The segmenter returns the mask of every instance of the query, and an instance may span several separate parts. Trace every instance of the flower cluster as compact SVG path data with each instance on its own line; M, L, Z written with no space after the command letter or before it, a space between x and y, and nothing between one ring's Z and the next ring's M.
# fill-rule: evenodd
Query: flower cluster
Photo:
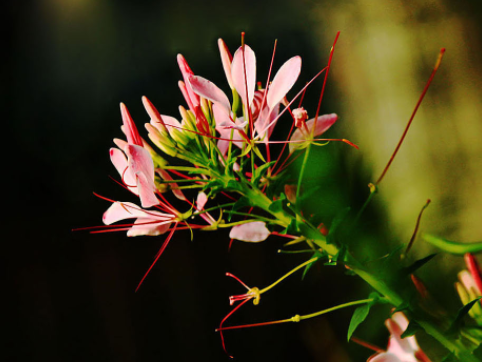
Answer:
M232 55L224 41L219 39L218 44L222 66L230 92L229 96L218 86L193 71L184 57L178 54L177 60L182 78L178 85L185 102L184 106L179 106L179 116L162 115L146 96L141 98L149 119L145 125L150 143L143 139L125 105L121 103L122 129L126 139L113 139L117 147L110 150L110 158L120 177L119 184L138 198L138 202L118 201L99 196L112 203L103 216L104 227L96 228L95 232L126 231L128 237L168 235L139 285L143 282L172 239L175 231L185 229L211 231L229 227L231 239L247 242L262 242L272 235L289 239L280 252L309 254L309 258L265 288L249 287L232 274L226 273L243 285L248 292L230 297L230 303L234 307L221 322L218 329L225 350L223 331L231 329L300 321L345 308L357 306L350 323L347 339L358 340L352 334L374 305L388 303L400 310L408 310L411 318L423 320L426 330L460 360L473 355L461 338L482 343L482 331L478 337L470 336L457 326L458 339L452 343L430 323L425 310L411 300L418 289L414 272L432 258L432 255L407 266L405 258L413 244L421 218L420 213L414 235L402 257L396 251L376 259L384 262L378 270L374 264L359 262L350 250L350 242L339 237L339 230L345 227L352 230L377 189L400 147L416 112L440 64L443 50L395 151L377 182L370 184L370 196L349 225L344 224L348 211L327 220L303 211L301 194L304 174L312 146L323 146L332 141L340 141L358 148L346 139L319 138L339 119L336 114L319 115L320 108L338 34L331 49L328 64L293 95L288 97L300 77L302 62L298 55L288 59L271 78L273 59L265 83L257 80L257 64L255 52L244 42L244 33L241 45ZM352 275L357 275L376 290L368 298L345 303L313 313L276 321L239 326L223 326L230 316L250 300L257 306L262 295L296 272L303 270L303 276L320 259L330 266L340 265ZM375 349L378 353L370 358L369 362L429 362L428 357L420 349L414 336L402 338L410 324L404 314L398 312L385 322L391 336L387 350ZM467 254L466 258L469 271L461 272L456 287L464 306L456 324L467 311L482 327L482 307L475 301L482 296L482 275L473 255ZM302 102L305 90L324 72L324 79L315 115L311 120ZM285 140L273 140L273 130L283 117L291 128ZM300 155L304 157L295 181L284 178L290 164ZM274 156L269 147L274 144L284 144L278 154ZM304 245L305 249L289 250L293 246ZM168 191L178 199L170 203ZM477 361L471 357L466 361Z

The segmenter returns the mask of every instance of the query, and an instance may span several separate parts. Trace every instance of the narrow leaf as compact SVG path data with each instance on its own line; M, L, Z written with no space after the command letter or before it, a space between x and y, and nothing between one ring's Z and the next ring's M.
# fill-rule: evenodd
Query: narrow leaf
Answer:
M431 254L431 255L416 261L411 265L402 269L402 273L409 275L413 273L424 265L437 255L438 254Z
M454 333L461 325L463 321L463 318L468 314L471 309L482 297L479 297L475 299L466 304L461 308L459 310L455 318L447 332L448 333Z
M365 304L361 306L360 306L355 310L350 322L350 324L348 330L347 340L349 341L351 338L357 327L365 320L369 313L370 308L370 304Z

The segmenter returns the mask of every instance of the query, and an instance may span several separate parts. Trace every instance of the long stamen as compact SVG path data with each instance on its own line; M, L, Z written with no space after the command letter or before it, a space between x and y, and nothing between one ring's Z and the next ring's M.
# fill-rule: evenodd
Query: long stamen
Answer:
M445 52L445 48L442 48L438 56L436 63L432 72L417 103L414 109L405 129L395 149L383 171L379 178L377 180L375 184L378 185L383 179L390 166L399 150L406 136L418 109L421 104L424 97L427 92L430 85L437 71L440 66L443 56Z
M291 318L273 321L253 324L248 324L235 326L223 327L218 328L216 331L222 332L223 331L236 329L256 327L292 322L301 322L299 321L312 318L332 312L337 310L342 309L353 306L371 303L376 299L372 298L361 300L346 303L342 304L326 309L313 313L305 315L296 315Z
M278 120L287 110L298 97L303 93L306 88L324 72L327 68L328 67L325 67L312 78L295 96L288 104L278 115L275 119L268 124L260 134L265 134L271 126L273 126Z
M328 75L331 64L334 51L340 32L338 31L335 38L334 42L330 51L330 54L326 71L322 88L320 95L318 104L315 116L315 119L313 127L313 133L316 128L318 118L324 93Z
M135 291L136 292L138 291L143 282L154 266L157 262L160 257L167 246L173 235L175 231L178 224L177 222L171 230L168 236L161 247L156 256L154 261L149 268L139 283Z
M246 303L251 299L246 299L235 307L224 317L220 323L219 328L214 330L217 332L219 331L220 333L221 340L223 349L226 354L231 358L233 358L233 356L229 355L226 349L224 337L223 332L223 327L222 327L224 323L229 317Z

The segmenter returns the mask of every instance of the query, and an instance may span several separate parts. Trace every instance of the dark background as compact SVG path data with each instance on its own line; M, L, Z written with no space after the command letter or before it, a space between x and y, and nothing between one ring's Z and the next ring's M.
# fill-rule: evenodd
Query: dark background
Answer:
M114 137L121 137L119 103L125 101L140 129L148 119L141 105L141 96L146 94L163 113L177 116L177 106L184 103L176 85L181 76L174 56L184 54L194 71L227 89L215 40L222 36L232 51L237 49L240 31L247 31L247 41L257 54L260 80L265 80L274 40L279 39L275 70L290 56L301 54L304 66L300 80L305 81L325 65L333 36L347 24L325 24L312 14L324 10L322 1L244 1L240 2L44 0L25 2L6 1L3 12L8 17L8 30L4 33L1 78L1 101L4 144L2 182L5 196L2 240L4 276L3 291L6 339L2 353L4 361L227 361L215 328L230 309L227 296L244 292L237 282L224 276L229 270L250 285L264 287L304 260L300 257L275 254L284 240L273 238L262 244L235 243L228 253L228 232L196 233L192 243L188 232L178 232L138 293L133 291L165 238L127 238L124 233L91 234L71 229L101 224L101 215L110 204L93 196L92 192L123 201L128 195L107 176L118 177L107 155ZM364 361L372 352L346 341L346 331L351 311L344 311L301 323L225 332L228 350L240 361ZM259 306L247 305L229 320L229 324L254 323L305 314L365 296L367 290L339 268L321 268L318 264L302 283L297 275L263 296ZM363 170L340 155L343 147L334 144L323 175L330 171L332 193L346 192L335 198L341 206L360 204L371 171ZM433 2L426 15L443 11L472 20L481 18L476 2L464 1L457 4ZM368 340L385 347L386 334L381 325L386 315L380 310L360 333ZM338 97L344 90L329 83L323 111L332 112L345 105ZM354 137L347 126L344 132L333 130L332 136ZM313 113L317 90L306 95ZM354 35L348 31L340 39L340 43ZM359 2L344 1L348 9ZM401 2L409 8L416 7L414 2Z

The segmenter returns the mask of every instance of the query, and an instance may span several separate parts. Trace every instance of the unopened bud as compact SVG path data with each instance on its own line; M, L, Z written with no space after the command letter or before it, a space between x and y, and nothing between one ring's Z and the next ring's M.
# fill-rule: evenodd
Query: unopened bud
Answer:
M306 110L302 107L301 108L297 108L292 111L293 116L295 121L295 125L297 128L301 128L304 126L305 122L308 118L308 114Z

